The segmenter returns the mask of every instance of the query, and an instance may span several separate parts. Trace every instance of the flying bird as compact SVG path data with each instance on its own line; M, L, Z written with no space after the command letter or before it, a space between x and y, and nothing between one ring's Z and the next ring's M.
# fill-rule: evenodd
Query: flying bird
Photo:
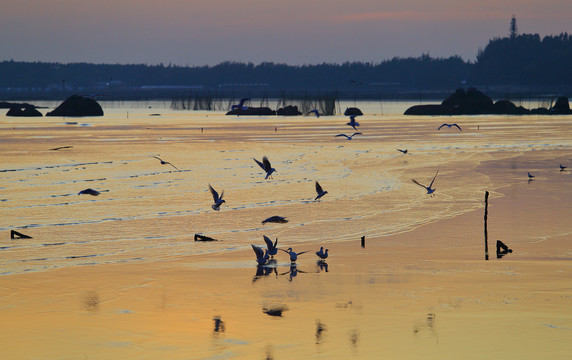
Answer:
M259 266L260 265L265 265L267 262L269 258L268 251L266 250L261 250L263 249L259 247L251 244L252 247L256 255L256 260Z
M269 223L267 222L278 223L287 223L288 221L285 217L279 216L272 216L262 221L262 224Z
M395 149L398 151L404 154L407 154L408 152L408 150L407 149L401 150L403 149Z
M273 259L273 256L277 254L277 249L278 251L277 244L278 239L276 238L274 244L271 239L264 235L263 236L264 240L267 246L267 252Z
M355 120L356 116L357 115L352 115L348 118L350 118L350 121L345 125L348 125L354 128L354 130L357 130L357 127L361 125Z
M317 109L314 109L310 111L309 110L308 115L312 113L316 114L314 115L319 118L320 116L320 115Z
M272 173L276 171L273 167L272 167L270 162L266 156L264 156L261 162L255 159L254 160L266 173L265 179L268 179L268 177L272 178L271 175Z
M360 132L356 132L354 133L350 136L349 136L345 134L341 134L335 135L335 137L339 137L343 136L347 138L347 140L352 140L353 136L360 134L363 134Z
M317 195L315 199L316 200L317 200L327 194L328 192L323 190L323 189L320 184L316 181L315 183L315 187Z
M450 124L445 123L440 126L439 126L438 130L440 130L442 127L447 126L449 128L453 127L453 126L458 128L461 132L462 131L461 127L455 123L451 124Z
M328 249L325 249L325 252L323 247L320 247L320 250L316 252L316 255L322 260L323 260L327 259L328 255Z
M218 211L219 211L220 207L225 201L223 198L224 190L222 191L220 197L215 189L209 184L209 189L213 197L214 203L212 206L213 210Z
M180 170L171 163L166 161L165 161L160 158L156 156L153 156L153 158L155 158L159 160L162 165L170 165L178 171Z
M438 169L434 177L429 186L425 186L419 183L419 182L414 179L412 179L413 182L418 185L426 189L427 190L427 194L433 194L436 189L433 189L432 186L438 173Z
M244 103L249 100L251 99L249 98L242 98L241 100L240 98L239 104L236 104L232 105L231 110L235 110L236 109L241 110L245 110L249 107L244 106Z
M99 191L89 188L87 189L85 189L79 192L78 195L88 195L97 196L101 193Z
M292 248L288 248L288 250L278 249L288 253L289 254L291 263L297 262L296 261L299 255L306 253L308 251L305 251L297 253L293 252Z

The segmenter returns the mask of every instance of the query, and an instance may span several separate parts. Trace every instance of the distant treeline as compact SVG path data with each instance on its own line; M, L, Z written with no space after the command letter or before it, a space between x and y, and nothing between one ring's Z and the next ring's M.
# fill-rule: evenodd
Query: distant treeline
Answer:
M541 39L539 35L522 34L509 37L492 39L484 49L479 51L476 62L464 61L461 57L433 58L428 53L415 58L395 58L375 64L366 62L327 63L295 66L269 62L259 64L232 62L225 62L212 66L187 67L172 65L148 65L142 64L122 65L78 63L63 64L55 63L5 61L0 63L0 91L5 97L17 96L18 92L82 92L110 94L146 89L148 91L177 93L207 91L216 95L234 94L238 97L253 92L270 96L284 92L305 93L335 91L342 96L374 96L378 94L449 90L471 85L482 88L498 86L517 87L564 87L572 85L572 37L564 33L556 36L547 36Z

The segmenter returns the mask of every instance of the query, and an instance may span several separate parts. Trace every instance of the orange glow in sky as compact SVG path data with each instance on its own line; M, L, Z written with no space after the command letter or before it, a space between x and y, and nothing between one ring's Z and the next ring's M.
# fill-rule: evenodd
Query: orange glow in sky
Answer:
M473 60L479 49L484 47L491 38L507 36L512 15L516 15L519 33L537 33L543 36L572 31L572 2L568 0L526 1L487 0L478 2L401 0L378 1L370 0L338 1L318 0L309 1L243 0L234 1L208 0L128 0L79 2L70 0L5 0L0 13L0 46L3 50L0 60L70 62L200 65L214 65L224 61L259 62L268 61L291 64L311 64L327 62L364 61L377 63L394 57L418 56L426 52L435 57L461 56L464 60Z

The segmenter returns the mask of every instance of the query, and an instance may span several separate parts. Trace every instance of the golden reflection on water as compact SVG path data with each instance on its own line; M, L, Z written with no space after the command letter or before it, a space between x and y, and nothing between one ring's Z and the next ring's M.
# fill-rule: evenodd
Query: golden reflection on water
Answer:
M360 120L362 134L349 141L333 135L349 131L346 117L227 117L221 114L124 107L108 110L105 117L75 120L56 118L1 118L0 227L5 234L15 228L33 239L0 239L1 310L5 325L0 328L1 343L12 359L45 358L333 358L464 358L537 358L548 353L553 359L572 351L566 340L572 327L570 279L570 173L557 171L559 163L572 165L572 117L534 117L475 116L454 118L464 130L436 128L451 119L367 113ZM472 211L482 208L485 189L491 192L489 233L492 241L501 238L516 251L501 260L483 262L482 213ZM281 251L270 267L256 268L250 244L263 244L262 235L278 240L278 246L304 252L294 267ZM268 156L277 171L269 181L253 159ZM225 203L214 212L208 183L224 194ZM411 181L429 182L438 169L433 198ZM324 264L313 254L321 245L330 249L331 255ZM261 223L272 215L287 217L288 223ZM316 202L315 181L329 193ZM194 234L202 234L221 241L194 242ZM88 187L100 192L99 196L77 195ZM527 171L537 174L533 182L527 183ZM361 247L360 237L367 236L367 246ZM162 164L154 155L174 165Z

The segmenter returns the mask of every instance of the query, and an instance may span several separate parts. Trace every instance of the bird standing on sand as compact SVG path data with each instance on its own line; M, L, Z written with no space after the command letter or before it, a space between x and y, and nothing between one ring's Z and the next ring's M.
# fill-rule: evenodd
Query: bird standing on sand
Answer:
M253 160L266 172L265 180L266 179L268 179L268 177L272 178L271 175L272 173L276 171L273 167L272 167L270 162L266 156L264 156L261 162L256 159Z
M443 124L442 125L438 127L438 129L439 131L442 127L447 126L449 128L453 127L453 126L458 128L461 132L462 131L461 127L457 124L456 123L450 124L445 123Z
M339 134L334 136L337 137L342 137L342 136L347 138L347 140L352 140L353 136L360 134L363 134L360 132L356 132L354 133L350 136L349 136L345 134Z
M178 171L180 170L171 163L166 161L165 161L160 158L156 156L153 156L153 158L155 158L159 160L162 165L168 165L166 164L170 165Z
M328 249L325 249L325 252L323 247L320 247L320 250L316 252L316 255L322 260L323 260L327 259L328 255Z
M269 255L273 258L273 256L277 254L277 249L278 251L277 244L278 239L276 238L274 244L271 239L264 235L263 236L264 240L267 246L267 251Z
M327 194L328 192L323 190L323 189L320 184L316 181L315 183L315 187L317 195L315 199L316 200L317 200Z
M350 121L345 124L354 128L354 130L357 130L357 127L361 125L356 121L356 115L352 115L348 118L350 118Z
M438 169L434 177L429 186L425 186L419 183L419 182L414 179L412 179L413 182L418 185L426 189L427 190L427 194L433 194L436 189L433 189L432 186L438 173Z
M560 164L559 167L560 165L560 171L566 171L564 170L568 167L566 166L564 166Z
M295 263L299 255L306 253L308 251L305 251L297 253L293 252L292 248L291 247L287 250L279 249L281 250L288 253L289 254L291 263Z
M529 179L532 179L536 176L532 175L529 171L527 175Z
M269 258L268 251L266 250L261 250L263 249L259 247L251 244L252 247L256 255L256 260L259 266L260 265L265 265L267 262Z
M213 197L214 203L212 206L213 210L218 211L219 211L220 207L225 202L224 198L223 200L224 190L222 191L220 197L215 189L209 184L209 189Z

